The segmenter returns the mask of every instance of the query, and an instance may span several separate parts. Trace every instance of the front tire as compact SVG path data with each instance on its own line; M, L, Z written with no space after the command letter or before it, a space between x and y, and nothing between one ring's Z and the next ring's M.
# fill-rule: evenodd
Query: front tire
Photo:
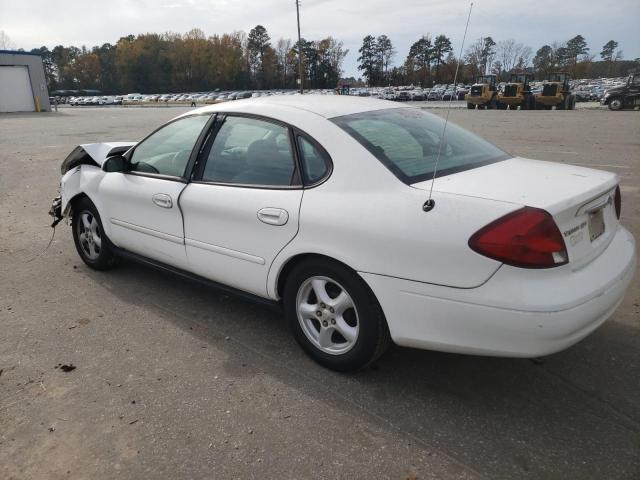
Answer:
M305 351L318 363L333 370L344 372L359 370L369 365L382 355L391 342L388 327L382 310L373 293L357 273L332 260L312 259L298 265L289 273L284 290L284 311L295 338Z
M611 99L608 105L610 110L614 111L618 111L622 109L623 104L621 99L619 98L613 98L615 99Z
M95 206L90 199L85 197L80 200L73 207L72 229L75 246L82 260L91 268L97 270L105 270L111 268L115 262L115 258L109 241L104 232L100 216Z

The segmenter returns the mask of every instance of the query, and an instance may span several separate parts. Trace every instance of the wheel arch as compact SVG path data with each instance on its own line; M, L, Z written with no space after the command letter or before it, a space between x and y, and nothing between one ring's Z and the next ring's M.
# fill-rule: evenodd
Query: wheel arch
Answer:
M611 95L605 99L603 105L604 105L608 106L611 102L613 100L617 99L622 101L622 96L621 96L617 94L612 94L614 95Z
M345 262L328 255L317 253L306 252L308 253L299 253L292 256L282 263L275 275L274 292L278 299L281 299L287 279L294 267L310 259L320 259L340 265L356 273L357 271ZM363 279L364 283L370 288L365 280Z
M86 198L90 200L96 206L96 210L98 208L96 204L93 200L87 193L83 191L79 191L72 196L74 197L68 198L65 209L63 211L63 217L69 217L73 215L73 211L75 207L82 199Z

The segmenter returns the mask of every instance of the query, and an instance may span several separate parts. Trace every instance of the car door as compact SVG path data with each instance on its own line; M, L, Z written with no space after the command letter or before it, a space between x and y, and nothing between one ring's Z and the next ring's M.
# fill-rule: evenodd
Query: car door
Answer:
M190 270L205 277L257 295L266 296L266 284L269 268L278 252L297 235L299 210L303 194L302 184L295 150L292 144L293 132L288 126L268 119L234 115L225 117L216 127L216 131L204 148L192 181L180 196L180 206L184 214L185 243Z
M199 114L180 118L158 129L127 154L129 166L125 172L112 172L106 173L99 187L99 193L103 222L109 222L111 241L120 248L181 268L187 265L184 243L183 219L178 204L179 197L186 185L185 172L192 156L199 140L211 118L210 114Z

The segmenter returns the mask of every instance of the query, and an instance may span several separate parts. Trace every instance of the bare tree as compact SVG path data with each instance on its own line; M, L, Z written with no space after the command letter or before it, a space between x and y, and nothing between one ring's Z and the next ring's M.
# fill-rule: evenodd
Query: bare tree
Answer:
M524 46L519 54L517 65L519 65L521 69L525 68L529 66L532 59L533 54L533 50L528 46Z
M520 68L525 68L531 60L532 51L530 47L526 46L521 43L517 43L514 39L503 40L497 43L497 55L502 65L503 72L509 72L516 67Z
M282 87L285 88L286 84L287 75L290 73L288 67L288 58L292 47L292 43L290 39L281 38L277 41L276 48L276 53L279 65L280 65L282 76Z
M480 38L477 40L467 48L464 59L468 69L468 74L471 78L472 82L479 74L484 73L481 68L483 60L482 58L482 54L484 43L484 38Z
M11 40L9 36L3 31L5 30L0 30L0 50L13 50L17 47L16 46Z

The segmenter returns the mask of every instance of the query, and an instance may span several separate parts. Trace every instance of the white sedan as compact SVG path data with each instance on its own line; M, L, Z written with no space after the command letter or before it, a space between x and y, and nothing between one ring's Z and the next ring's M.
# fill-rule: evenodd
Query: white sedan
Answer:
M362 368L380 356L392 341L399 345L451 352L499 356L534 357L560 351L582 339L610 317L622 300L634 273L636 256L633 236L619 224L621 202L617 176L609 172L515 157L450 123L443 138L443 120L422 110L385 101L344 96L269 96L194 109L162 126L139 142L89 144L77 147L62 164L61 196L52 210L55 219L69 218L77 251L89 268L109 269L118 256L137 259L283 309L297 341L317 361L330 368L345 371ZM432 203L426 203L433 182Z

